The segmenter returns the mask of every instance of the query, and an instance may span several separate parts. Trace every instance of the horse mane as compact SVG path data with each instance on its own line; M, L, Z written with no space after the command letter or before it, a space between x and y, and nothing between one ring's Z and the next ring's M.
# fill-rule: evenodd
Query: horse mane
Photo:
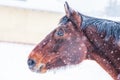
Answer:
M101 19L87 16L79 14L82 16L82 22L83 20L82 25L82 27L81 25L82 29L88 28L86 27L90 26L94 26L98 29L97 30L99 33L104 32L106 33L106 36L105 36L108 40L111 36L114 37L117 42L120 38L120 23L118 22L113 21L105 19Z
M120 22L116 22L111 20L103 19L96 18L83 15L79 13L79 14L82 18L82 23L81 27L83 30L90 26L93 26L97 28L97 30L99 33L104 32L106 33L105 38L108 40L111 36L115 38L115 39L117 42L120 38ZM66 17L68 16L64 16L63 19L62 17L59 23L61 24L65 24L69 21L72 21L68 18Z

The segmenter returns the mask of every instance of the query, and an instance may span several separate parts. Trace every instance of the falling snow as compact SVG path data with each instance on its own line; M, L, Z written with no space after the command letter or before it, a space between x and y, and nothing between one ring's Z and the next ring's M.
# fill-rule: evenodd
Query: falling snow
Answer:
M117 58L117 60L120 60L120 58Z

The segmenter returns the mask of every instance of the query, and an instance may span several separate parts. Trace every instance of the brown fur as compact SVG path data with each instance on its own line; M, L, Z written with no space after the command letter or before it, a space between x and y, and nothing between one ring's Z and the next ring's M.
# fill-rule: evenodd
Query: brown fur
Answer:
M85 22L82 15L81 15L77 12L69 7L67 3L65 3L65 7L66 15L63 19L65 19L66 20L61 20L59 26L53 31L41 42L35 47L29 56L29 59L31 59L35 61L35 66L34 66L31 68L30 69L37 72L45 72L52 69L68 65L74 65L78 64L84 60L89 59L94 60L104 68L114 79L115 80L120 80L118 77L120 73L120 49L119 45L117 45L116 39L112 35L107 41L106 39L106 35L107 35L105 31L102 31L98 32L98 27L94 26L94 24L92 25L87 25L87 27L83 29L83 25L81 24L87 24L87 22Z

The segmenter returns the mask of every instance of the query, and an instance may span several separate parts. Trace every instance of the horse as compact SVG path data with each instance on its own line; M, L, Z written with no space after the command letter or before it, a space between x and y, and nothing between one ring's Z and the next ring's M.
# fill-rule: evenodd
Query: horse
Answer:
M76 65L80 63L85 60L93 60L97 62L114 80L120 80L120 22L118 22L110 20L97 18L84 15L79 12L76 11L70 7L69 6L67 2L65 2L64 6L66 15L61 18L58 25L56 29L46 36L44 40L41 41L32 51L28 57L28 59L27 63L29 67L32 71L40 73L44 73L50 70L54 69L58 69L62 67Z

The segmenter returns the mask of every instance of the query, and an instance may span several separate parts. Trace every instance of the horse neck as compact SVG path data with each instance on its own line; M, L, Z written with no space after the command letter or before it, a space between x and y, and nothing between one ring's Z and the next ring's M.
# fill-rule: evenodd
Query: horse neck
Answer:
M105 35L106 34L100 35L98 35L98 34L95 27L94 26L90 26L85 29L83 31L88 40L87 43L88 53L87 58L90 59L95 60L99 65L100 63L100 66L104 68L115 80L117 80L118 73L119 75L120 73L120 49L117 45L113 43L115 41L111 40L107 40L109 41L102 40L104 39L100 37Z

